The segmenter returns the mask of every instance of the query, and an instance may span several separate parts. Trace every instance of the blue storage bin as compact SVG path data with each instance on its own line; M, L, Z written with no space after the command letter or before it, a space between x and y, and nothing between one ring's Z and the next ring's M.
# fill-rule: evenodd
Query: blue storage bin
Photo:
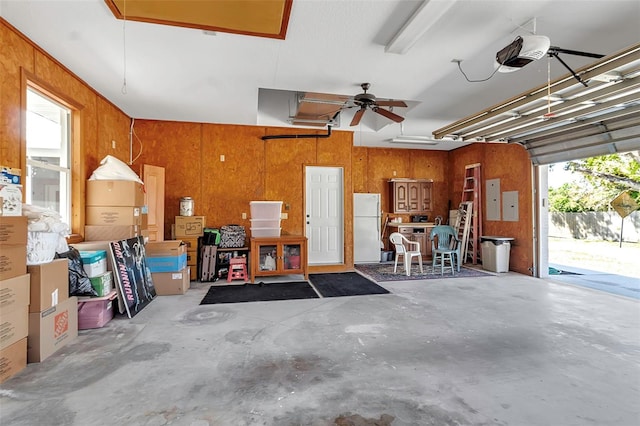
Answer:
M184 253L178 256L168 256L146 257L147 266L152 273L161 272L178 272L187 267L187 255L188 254Z

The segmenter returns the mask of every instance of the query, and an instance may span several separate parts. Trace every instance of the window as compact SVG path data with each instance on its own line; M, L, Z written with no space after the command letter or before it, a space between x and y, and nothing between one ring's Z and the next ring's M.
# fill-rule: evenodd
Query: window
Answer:
M25 203L53 210L59 213L65 223L71 225L71 110L43 94L30 87L27 90L26 139L26 162L27 170L25 182Z

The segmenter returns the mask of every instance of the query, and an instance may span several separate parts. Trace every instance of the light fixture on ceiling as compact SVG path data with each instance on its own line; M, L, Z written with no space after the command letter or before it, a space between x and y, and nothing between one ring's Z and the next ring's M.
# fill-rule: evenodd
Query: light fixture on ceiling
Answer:
M422 144L423 145L437 145L440 141L435 139L431 137L423 136L411 136L401 135L388 140L389 142L396 143Z
M415 12L386 46L384 52L400 54L405 54L453 5L456 0L424 0Z

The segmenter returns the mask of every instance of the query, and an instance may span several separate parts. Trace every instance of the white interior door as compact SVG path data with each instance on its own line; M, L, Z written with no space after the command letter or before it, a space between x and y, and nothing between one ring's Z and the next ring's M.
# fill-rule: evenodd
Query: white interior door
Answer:
M161 167L144 164L142 170L143 181L145 185L145 203L148 208L148 227L149 241L164 241L164 213L165 183L165 169Z
M344 198L343 169L339 167L329 167L307 166L305 170L305 194L306 235L308 239L308 265L321 265L340 264L344 263Z

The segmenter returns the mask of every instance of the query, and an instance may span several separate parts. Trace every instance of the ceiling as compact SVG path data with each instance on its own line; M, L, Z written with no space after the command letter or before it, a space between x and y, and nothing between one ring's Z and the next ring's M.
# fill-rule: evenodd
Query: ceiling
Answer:
M544 57L513 73L493 73L495 53L513 41L516 36L534 34L549 36L552 46L610 56L640 42L640 3L636 0L457 0L293 0L288 11L281 0L273 0L284 14L276 37L249 30L253 35L242 35L236 27L227 32L218 25L204 26L206 30L115 18L108 2L126 7L127 1L79 0L0 0L0 16L133 118L286 127L319 127L292 120L302 107L303 115L318 107L325 113L335 110L335 104L302 105L300 99L344 100L362 92L361 83L371 82L370 92L381 98L406 101L407 107L394 107L393 112L406 118L398 124L368 109L357 126L348 126L357 108L342 109L332 128L354 131L354 145L449 150L471 143L474 139L442 140L419 144L390 142L399 135L432 138L434 132L473 114L566 75L568 70L557 59ZM420 24L417 35L403 53L393 53L386 47L416 12L424 8L428 22ZM576 55L561 55L563 62L576 71L598 60ZM470 80L486 80L469 83L454 60L461 60L460 66Z

